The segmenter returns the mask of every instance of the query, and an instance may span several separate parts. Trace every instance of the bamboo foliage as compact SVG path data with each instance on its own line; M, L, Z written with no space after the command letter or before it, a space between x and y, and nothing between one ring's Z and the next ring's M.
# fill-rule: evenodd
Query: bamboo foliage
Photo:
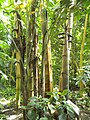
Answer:
M68 99L69 85L69 66L70 58L71 44L73 41L72 42L73 15L71 12L75 10L76 15L76 11L77 5L82 4L75 0L76 4L75 6L74 4L74 0L65 1L61 0L60 2L55 0L25 0L14 0L15 5L15 9L11 7L8 13L5 9L5 15L9 13L15 13L15 27L13 31L15 32L15 33L14 37L10 36L13 38L15 48L14 49L15 53L13 53L12 58L16 57L16 72L16 107L18 108L20 105L20 97L24 98L23 99L23 105L27 107L28 101L28 99L33 96L37 96L41 95L43 97L49 97L46 92L52 92L53 88L52 68L51 47L51 42L50 37L52 40L52 46L55 46L54 50L53 51L53 56L56 58L53 58L53 66L55 73L55 77L53 77L57 80L56 76L58 76L59 75L55 72L58 71L55 67L56 67L58 58L58 53L59 49L56 48L55 44L55 43L58 44L59 42L57 38L57 36L61 30L62 32L64 27L64 33L61 34L65 36L60 38L63 39L64 37L64 41L61 41L60 40L60 44L63 42L62 66L62 70L60 78L60 91L67 89L67 94L66 98ZM80 76L84 76L83 65L83 53L86 34L87 24L88 18L88 14L86 14L84 30L82 43L80 53ZM76 72L78 68L77 61L73 60L74 66L73 64L74 70ZM27 111L23 109L23 114L24 120L28 119L27 118ZM80 93L84 87L83 80L81 80L80 83ZM13 69L11 63L10 70L10 76L12 73ZM50 35L49 30L51 30L51 36ZM80 5L80 10L82 10L82 8ZM78 36L76 35L75 37L79 37L79 34ZM76 76L72 76L73 78L75 77L76 79ZM52 35L54 33L55 31L55 35ZM10 17L12 18L12 14ZM49 19L50 17L50 21L49 23ZM12 24L13 20L11 20ZM56 27L60 25L58 28ZM73 54L72 52L73 56L76 56ZM80 33L79 29L78 32ZM58 62L61 63L61 61ZM55 38L52 37L54 36Z

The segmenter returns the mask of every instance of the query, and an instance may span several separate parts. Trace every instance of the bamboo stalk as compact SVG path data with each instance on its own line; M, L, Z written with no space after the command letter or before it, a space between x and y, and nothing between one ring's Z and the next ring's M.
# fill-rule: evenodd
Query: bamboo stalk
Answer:
M17 64L16 67L16 104L17 110L20 105L20 100L21 86L21 79L20 66L20 53L17 52L16 55Z
M86 35L86 31L88 18L88 14L86 14L85 23L84 30L82 43L80 53L80 74L82 77L84 73L82 72L84 72L82 66L83 68L83 54L84 46ZM81 79L80 84L80 94L82 97L83 91L82 91L84 88L83 79L82 81Z
M21 59L20 55L20 51L16 51L16 58L17 62L16 67L16 104L17 110L20 105L20 94L21 84L20 86L21 78L20 65L20 59ZM16 30L17 28L16 35L16 39L17 39L21 40L19 38L20 32L19 28L20 30L19 26L20 27L18 20L18 17L17 12L15 17L16 23ZM18 42L18 41L17 40L17 42Z
M70 16L70 18L66 20L65 35L65 41L63 46L63 50L62 63L62 70L60 78L61 79L60 82L60 91L62 91L66 89L68 90L68 92L66 98L67 100L69 97L69 65L70 57L71 43L72 38L69 37L69 34L72 35L73 19L73 13L71 13ZM72 0L72 7L74 4L74 0Z
M45 14L44 2L45 1L41 0L40 6L41 12L41 18L42 32L42 61L41 74L41 80L40 85L41 83L40 87L41 85L41 90L40 91L42 96L44 97L45 93L45 62L46 48L45 49L46 41L46 25L47 27L45 15L46 13Z

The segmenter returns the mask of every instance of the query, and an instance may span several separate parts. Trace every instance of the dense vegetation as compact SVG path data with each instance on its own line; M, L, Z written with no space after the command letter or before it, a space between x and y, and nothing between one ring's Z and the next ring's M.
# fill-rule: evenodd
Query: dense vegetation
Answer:
M89 0L14 0L0 0L0 120L7 119L9 115L2 111L8 108L15 108L16 112L23 112L23 119L25 120L29 119L30 120L74 120L75 118L79 119L79 117L83 120L90 120L90 59L89 61L90 53L90 32L90 4Z

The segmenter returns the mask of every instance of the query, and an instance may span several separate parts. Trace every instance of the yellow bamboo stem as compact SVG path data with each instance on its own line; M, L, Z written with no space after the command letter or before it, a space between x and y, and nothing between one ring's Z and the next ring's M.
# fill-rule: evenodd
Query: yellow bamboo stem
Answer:
M85 40L86 34L86 30L88 17L88 14L86 14L85 22L84 31L82 43L80 53L80 68L82 68L83 64L83 52Z
M83 52L84 46L86 35L86 31L88 18L88 14L86 14L85 22L84 31L82 43L80 53L80 74L82 77L84 70L83 72L83 67L82 69L83 65ZM81 80L80 83L80 94L82 97L84 87L83 80Z
M20 67L20 53L18 51L16 54L17 65L16 63L16 103L17 109L20 105L20 92L21 84L20 86L21 82L21 78Z

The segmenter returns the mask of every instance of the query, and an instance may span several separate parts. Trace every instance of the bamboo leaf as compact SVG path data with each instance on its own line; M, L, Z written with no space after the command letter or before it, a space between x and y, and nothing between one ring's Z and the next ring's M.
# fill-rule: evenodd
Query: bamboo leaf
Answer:
M5 74L0 70L0 72L5 79L8 80L8 76Z

